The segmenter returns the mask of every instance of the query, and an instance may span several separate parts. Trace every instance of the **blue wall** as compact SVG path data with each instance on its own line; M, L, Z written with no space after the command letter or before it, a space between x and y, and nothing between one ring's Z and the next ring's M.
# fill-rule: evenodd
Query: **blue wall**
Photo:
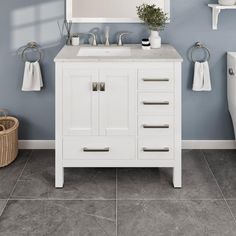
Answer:
M54 98L54 66L53 59L64 43L57 22L61 25L64 17L64 0L26 0L22 1L9 0L5 1L1 1L0 14L0 57L1 61L0 66L0 107L9 109L10 113L19 117L21 123L20 134L20 139L54 139L54 111L55 107ZM235 26L236 16L236 11L223 11L220 16L219 27L218 31L211 30L211 10L207 6L208 3L217 2L209 0L171 0L171 22L162 34L163 41L172 44L180 53L184 57L183 70L183 93L183 139L234 139L232 124L227 108L226 85L226 51L236 51L236 30ZM41 44L44 50L44 58L42 62L42 67L45 84L45 89L39 93L31 93L21 92L21 88L23 69L23 64L16 52L17 49L29 41L36 41ZM196 41L202 41L208 46L211 52L212 58L210 65L212 80L213 92L197 93L191 91L193 67L186 57L188 48ZM111 39L115 41L115 32L123 30L128 30L134 32L125 43L139 43L142 38L148 35L146 28L140 24L112 24ZM73 31L77 32L86 32L97 27L102 29L105 25L99 24L74 25Z

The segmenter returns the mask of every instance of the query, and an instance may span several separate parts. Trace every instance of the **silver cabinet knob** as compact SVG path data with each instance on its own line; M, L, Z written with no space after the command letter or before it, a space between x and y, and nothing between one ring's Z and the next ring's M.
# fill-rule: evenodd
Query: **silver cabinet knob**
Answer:
M98 83L97 82L93 82L92 85L92 90L95 91L93 92L98 91Z
M230 76L231 74L232 76L235 75L234 70L231 68L230 67L228 71Z
M100 82L99 85L100 88L98 89L103 92L105 91L105 83L104 82Z

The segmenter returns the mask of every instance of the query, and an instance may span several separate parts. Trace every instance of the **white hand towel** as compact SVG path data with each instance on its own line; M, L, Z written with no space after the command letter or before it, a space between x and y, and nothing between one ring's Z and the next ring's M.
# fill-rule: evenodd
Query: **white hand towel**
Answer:
M39 62L25 62L24 78L23 79L22 91L40 91L43 86L43 82Z
M203 91L211 91L212 89L211 85L211 81L210 74L209 65L207 61L206 61L202 63L203 65L203 77L204 75L203 82L204 80L203 87Z
M195 91L211 91L211 83L209 67L207 60L206 62L195 62L194 75L193 83L193 87L192 90Z

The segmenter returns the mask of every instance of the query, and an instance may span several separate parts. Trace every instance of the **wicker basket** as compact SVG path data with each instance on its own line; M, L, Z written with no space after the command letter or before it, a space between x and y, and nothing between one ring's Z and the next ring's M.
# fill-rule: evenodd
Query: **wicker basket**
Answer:
M0 167L3 167L8 165L16 159L18 152L18 132L19 122L16 118L8 116L5 110L0 109L0 113L4 113L4 116L0 117Z

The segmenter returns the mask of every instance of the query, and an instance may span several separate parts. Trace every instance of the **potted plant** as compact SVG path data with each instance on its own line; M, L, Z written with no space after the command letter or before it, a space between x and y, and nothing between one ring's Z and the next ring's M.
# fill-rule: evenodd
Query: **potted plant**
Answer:
M140 19L146 24L147 24L151 32L149 40L152 48L160 48L161 46L161 38L159 35L159 31L163 30L164 29L168 19L167 14L160 8L153 4L154 5L145 4L141 4L143 5L137 6L137 13Z

